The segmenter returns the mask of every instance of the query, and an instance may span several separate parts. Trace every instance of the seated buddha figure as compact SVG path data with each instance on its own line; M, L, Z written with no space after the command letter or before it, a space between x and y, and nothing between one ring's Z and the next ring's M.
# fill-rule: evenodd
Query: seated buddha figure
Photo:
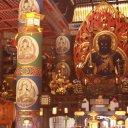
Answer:
M117 50L112 48L112 36L107 33L108 34L105 33L101 34L97 37L97 44L96 44L98 48L98 50L91 53L90 52L91 56L90 54L91 59L89 57L87 60L83 69L83 72L86 74L94 74L100 76L114 76L118 74L122 75L123 73L124 75L124 61L123 57ZM117 43L116 41L115 43ZM91 60L91 62L89 61Z

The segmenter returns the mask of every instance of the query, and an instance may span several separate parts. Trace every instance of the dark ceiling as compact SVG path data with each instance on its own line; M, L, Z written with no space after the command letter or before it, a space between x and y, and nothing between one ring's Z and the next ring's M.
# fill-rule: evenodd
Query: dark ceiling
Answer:
M43 36L47 38L54 38L58 35L56 34L63 32L64 29L68 29L68 23L71 23L72 21L74 10L77 5L82 5L93 4L101 1L103 0L42 0L44 7L44 12L45 17L43 21L43 23L41 27L43 28ZM12 33L17 33L18 27L18 18L19 4L21 0L0 0L0 33L4 32L5 31L14 32ZM52 11L53 9L57 10L56 13L51 12L50 14L48 11L49 7ZM120 1L118 0L107 0L108 2L113 1ZM48 7L48 3L51 3L50 6L49 5ZM59 16L59 19L55 18L58 16Z

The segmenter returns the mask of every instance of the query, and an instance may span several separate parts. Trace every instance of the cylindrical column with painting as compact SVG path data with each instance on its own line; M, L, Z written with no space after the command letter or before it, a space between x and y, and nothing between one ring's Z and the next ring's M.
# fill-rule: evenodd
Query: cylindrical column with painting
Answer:
M72 79L71 77L73 76L70 75L73 68L73 61L72 57L73 59L72 50L73 49L72 46L73 48L72 37L68 34L61 34L61 35L57 37L56 42L56 70L58 70L62 67L61 66L65 67L62 69L64 69L63 73L67 78Z
M40 97L42 89L42 33L40 27L40 21L41 17L40 13L33 9L39 7L39 3L43 1L42 0L38 1L34 0L21 0L20 4L20 8L19 17L20 19L22 17L25 22L24 24L20 24L19 29L17 40L18 41L17 46L17 59L16 80L17 81L16 88L16 128L22 128L26 127L31 128L39 128L41 127L40 108ZM30 11L26 10L31 6L32 9ZM26 11L22 12L23 11L23 7L25 7Z
M58 36L56 40L56 65L57 63L56 68L59 69L61 65L64 65L65 67L65 72L64 72L67 77L70 77L70 72L71 68L70 70L72 62L71 49L71 37L69 35L63 34L59 36Z

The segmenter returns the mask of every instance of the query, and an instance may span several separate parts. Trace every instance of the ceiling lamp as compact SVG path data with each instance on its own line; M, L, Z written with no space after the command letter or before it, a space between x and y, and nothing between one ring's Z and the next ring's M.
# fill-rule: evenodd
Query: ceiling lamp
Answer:
M29 12L31 13L26 13L26 26L38 26L39 28L40 24L40 14L33 12Z
M26 13L24 14L25 22L25 31L31 32L37 30L35 31L41 32L40 23L40 21L44 19L44 15L42 15L38 13L34 12L29 12L31 13Z

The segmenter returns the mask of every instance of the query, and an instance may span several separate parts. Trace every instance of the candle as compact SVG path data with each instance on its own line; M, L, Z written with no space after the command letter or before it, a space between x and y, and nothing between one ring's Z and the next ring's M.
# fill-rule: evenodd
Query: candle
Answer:
M53 107L52 112L52 114L56 115L57 113L57 107Z
M87 79L85 79L85 86L87 83Z
M67 114L68 112L68 108L64 108L64 113Z
M116 84L118 84L118 78L116 76Z
M43 108L40 108L40 116L43 116Z
M128 128L128 117L125 121L125 127Z

